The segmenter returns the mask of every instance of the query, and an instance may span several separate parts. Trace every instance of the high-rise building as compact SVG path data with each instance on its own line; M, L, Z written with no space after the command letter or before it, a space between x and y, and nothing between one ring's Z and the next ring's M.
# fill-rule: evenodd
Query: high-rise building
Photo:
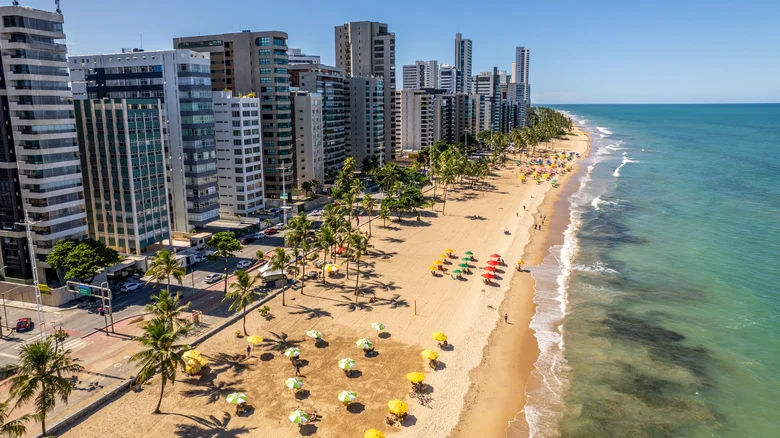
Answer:
M31 281L33 277L30 249L24 226L17 225L27 218L36 223L31 227L39 281L54 287L61 284L55 271L44 260L57 241L64 239L82 239L88 231L74 113L68 74L67 51L63 29L64 15L18 6L2 6L0 10L0 64L2 68L0 75L0 110L2 138L0 161L0 262L5 277Z
M284 192L289 194L293 188L294 182L293 146L290 97L290 81L287 39L287 33L278 31L256 32L245 31L237 33L177 38L173 41L174 47L209 53L212 59L211 74L213 91L228 89L239 95L246 95L253 91L260 100L265 193L266 199L278 200ZM271 201L278 205L280 201Z
M456 84L458 72L454 67L448 64L441 64L440 68L439 77L439 83L436 88L444 90L450 94L454 94L456 91Z
M473 77L472 82L472 88L474 93L486 96L492 96L493 90L493 86L495 79L492 72L480 72L480 74Z
M463 143L466 141L466 134L474 136L479 132L485 129L486 116L485 118L486 98L484 95L457 93L455 94L448 94L441 96L440 139L452 144Z
M259 116L260 98L248 96L235 96L229 91L214 92L214 112L219 202L220 216L230 218L251 216L265 208L264 199L263 164Z
M472 86L471 82L472 74L472 39L463 39L461 34L457 32L455 40L455 67L458 71L458 75L456 78L456 92L471 94L472 92Z
M501 102L502 104L501 90L499 80L498 68L494 66L492 75L491 75L494 80L491 81L490 108L490 112L491 116L489 125L489 129L497 132L501 131L502 125L502 109Z
M302 190L303 183L315 180L321 183L325 181L324 150L324 100L321 93L295 90L291 92L294 118L293 123L295 138L296 183L298 190Z
M403 65L403 90L412 90L430 88L430 89L437 88L439 81L439 67L437 61L434 60L430 61L416 61L414 65Z
M107 54L71 56L69 62L75 100L150 98L161 99L164 109L168 174L169 206L174 231L187 232L194 228L202 227L219 217L216 159L209 55L187 50L144 51Z
M290 65L291 81L291 86L301 90L319 94L322 98L323 114L323 165L324 179L318 179L324 183L331 183L342 167L346 156L345 134L347 114L347 92L345 85L343 71L336 67L320 64L307 65Z
M158 99L107 99L75 100L76 121L77 125L90 236L122 253L139 255L150 246L170 238L170 219L164 146L164 133L165 119L162 101Z
M387 24L375 22L362 21L349 23L335 27L335 48L336 66L343 69L346 78L381 78L384 96L383 109L390 115L392 108L396 86L395 53L395 33L389 32ZM383 162L389 162L395 159L395 152L391 146L392 128L392 117L384 117L385 144Z
M307 55L302 53L301 49L295 48L290 48L288 51L288 59L290 65L307 64L320 64L321 62L320 56L316 55Z
M515 60L512 64L513 68L510 87L509 86L508 98L517 102L522 103L518 117L521 122L521 126L526 126L527 122L527 117L531 102L530 94L531 90L529 78L530 62L530 49L523 47L516 47Z
M361 166L366 157L377 156L380 165L385 163L384 159L387 155L385 151L385 146L386 137L392 140L392 136L385 136L385 129L384 88L383 79L376 77L356 77L347 79L348 99L348 107L346 128L346 144L347 154L355 159L357 165ZM391 148L392 144L386 147Z
M425 147L431 146L441 138L441 99L437 99L433 91L421 90L403 90L396 91L395 114L395 124L396 132L394 138L396 151L418 151Z

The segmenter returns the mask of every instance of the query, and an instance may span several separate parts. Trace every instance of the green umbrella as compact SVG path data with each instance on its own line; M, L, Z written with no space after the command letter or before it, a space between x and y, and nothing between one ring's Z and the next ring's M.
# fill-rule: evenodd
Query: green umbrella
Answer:
M371 322L371 327L378 331L381 331L385 329L385 327L382 323L376 322L372 323Z
M285 383L286 386L291 389L299 389L303 387L303 381L299 379L295 378L288 378Z
M306 335L312 338L317 339L321 339L322 337L322 333L316 330L310 330L306 332Z
M465 257L460 260L464 261L471 261L471 257Z
M453 270L452 272L456 274L460 274L463 272L460 270Z
M353 359L347 358L343 358L339 360L338 364L339 368L343 369L348 371L353 369L355 366L355 362Z
M232 393L227 396L226 401L231 404L238 404L245 403L247 399L246 395L243 393Z
M371 348L372 347L372 343L368 340L364 338L360 338L356 343L357 346L362 349L366 350Z
M290 358L299 356L301 352L300 348L295 347L291 347L284 351L284 355Z
M474 254L470 251L467 251L463 254L469 255L473 255Z
M309 422L311 416L304 411L299 409L289 414L289 418L291 422L296 424L303 425Z
M357 394L353 391L349 391L345 390L338 394L338 400L344 403L349 403L353 401L357 398Z
M466 263L462 263L458 265L459 267L463 268L467 268L470 266Z

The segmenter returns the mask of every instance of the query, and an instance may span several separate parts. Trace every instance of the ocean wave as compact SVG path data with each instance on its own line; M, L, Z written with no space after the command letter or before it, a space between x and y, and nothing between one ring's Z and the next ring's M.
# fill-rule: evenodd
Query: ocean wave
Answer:
M629 157L628 159L627 153L623 152L623 159L620 165L617 167L613 173L614 178L615 177L620 177L620 171L626 164L633 163L639 163L639 161L633 160L632 161Z
M611 135L614 133L609 130L609 129L602 127L597 126L596 129L602 133L607 135Z
M573 266L573 270L581 272L597 273L614 274L618 274L619 272L613 269L608 267L603 261L599 261L592 265L587 265L577 264Z

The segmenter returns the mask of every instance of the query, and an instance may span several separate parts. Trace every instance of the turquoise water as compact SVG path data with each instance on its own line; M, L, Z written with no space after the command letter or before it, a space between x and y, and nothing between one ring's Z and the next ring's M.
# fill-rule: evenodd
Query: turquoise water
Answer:
M591 156L586 160L578 191L572 197L572 222L564 245L555 249L537 272L537 303L541 304L534 325L542 352L536 374L542 387L530 395L526 413L534 436L597 437L780 437L780 185L780 105L766 105L592 105L555 107L572 115L593 138Z

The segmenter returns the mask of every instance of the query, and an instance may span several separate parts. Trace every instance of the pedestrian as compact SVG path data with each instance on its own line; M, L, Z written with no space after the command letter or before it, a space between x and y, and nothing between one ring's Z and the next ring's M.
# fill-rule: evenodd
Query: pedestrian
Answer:
M300 369L301 366L300 361L297 361L295 364L296 373L294 374L297 376L301 376Z
M526 210L526 206L523 205L524 212Z
M246 351L247 357L248 359L251 355L251 346L247 346Z
M505 318L505 323L509 324L508 323L508 313L505 313L504 320Z

